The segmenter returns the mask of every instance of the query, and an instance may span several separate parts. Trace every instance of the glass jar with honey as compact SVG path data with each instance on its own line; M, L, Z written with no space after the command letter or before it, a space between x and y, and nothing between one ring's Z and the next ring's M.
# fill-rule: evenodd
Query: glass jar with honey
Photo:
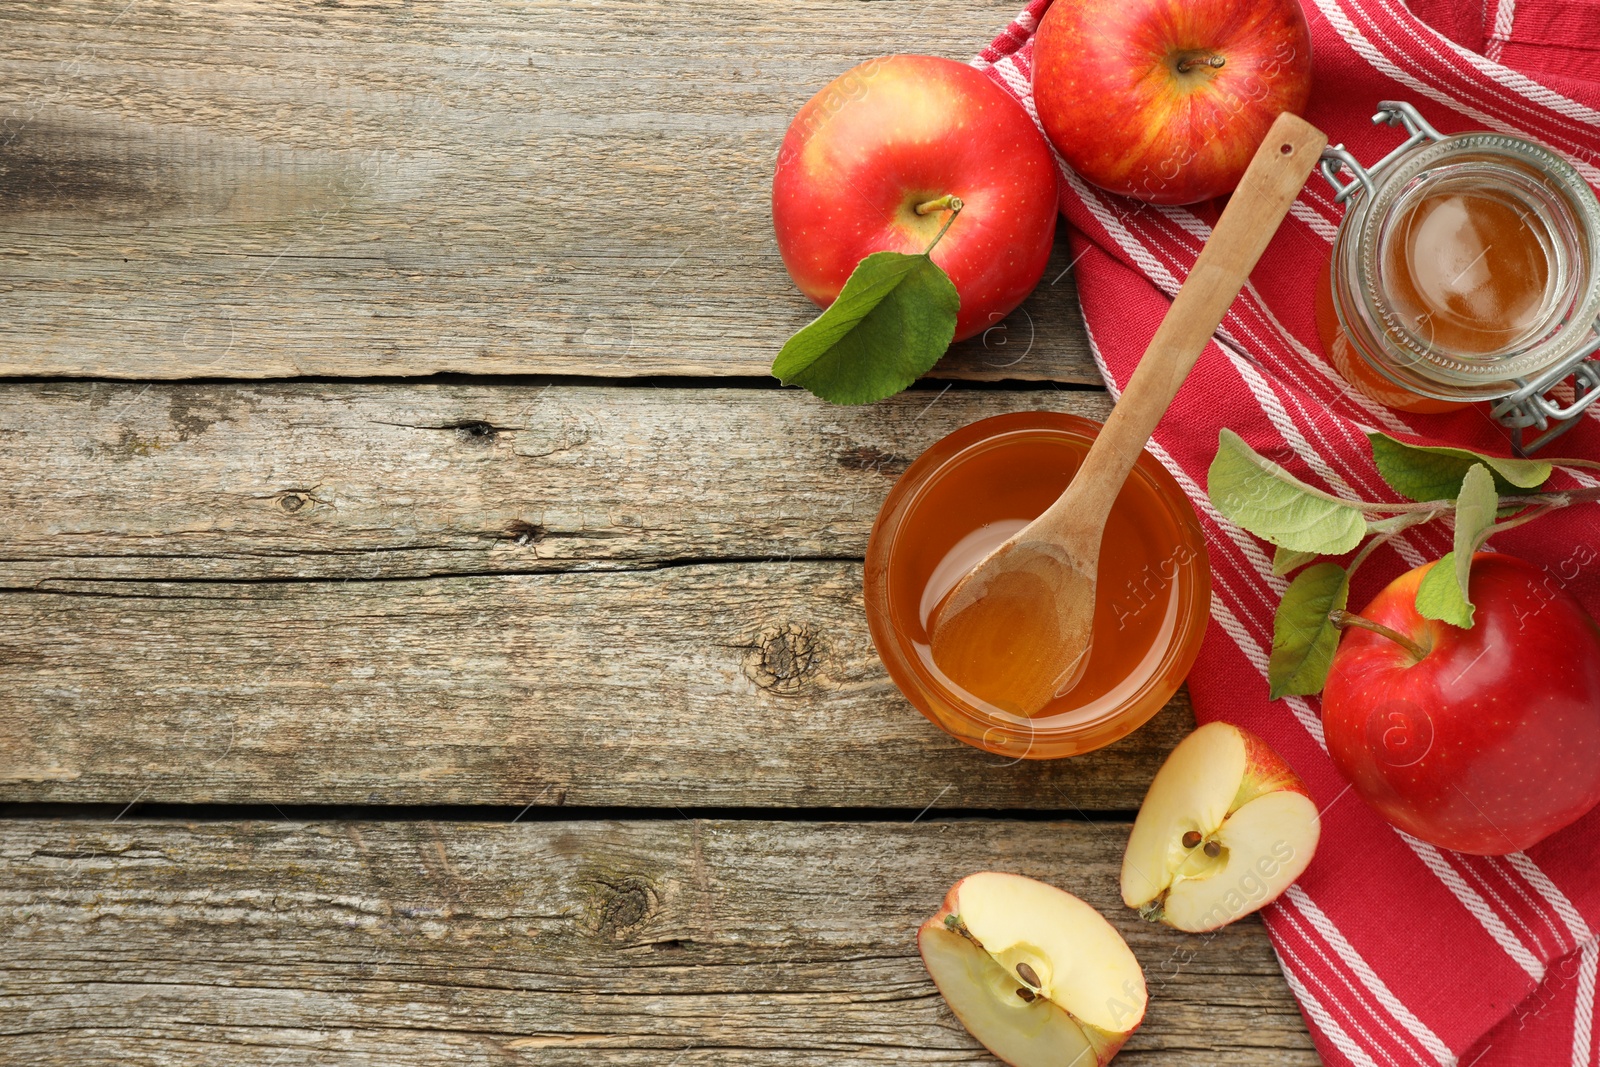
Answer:
M1600 316L1600 201L1575 168L1554 151L1529 139L1487 131L1442 136L1409 103L1384 102L1373 120L1405 127L1409 138L1386 157L1368 168L1340 145L1325 150L1321 170L1346 210L1316 295L1319 334L1333 364L1354 387L1388 407L1434 413L1477 401L1493 402L1492 414L1513 430L1519 452L1541 446L1600 396L1600 366L1588 359L1600 345L1595 323ZM1523 439L1529 428L1541 433L1536 444Z

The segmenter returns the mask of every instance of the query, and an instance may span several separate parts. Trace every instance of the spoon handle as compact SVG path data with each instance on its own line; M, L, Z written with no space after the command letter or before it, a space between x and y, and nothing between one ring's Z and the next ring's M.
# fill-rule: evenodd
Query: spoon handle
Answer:
M1128 384L1067 491L1050 510L1064 512L1049 517L1064 526L1100 528L1143 447L1244 284L1307 179L1327 141L1326 136L1299 117L1285 111L1274 121L1143 355Z

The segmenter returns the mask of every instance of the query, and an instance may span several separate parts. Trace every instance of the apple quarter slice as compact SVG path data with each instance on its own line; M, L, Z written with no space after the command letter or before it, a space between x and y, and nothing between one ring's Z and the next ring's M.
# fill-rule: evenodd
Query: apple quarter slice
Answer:
M1120 879L1124 901L1147 918L1187 931L1204 932L1232 922L1274 900L1307 868L1320 836L1319 814L1302 781L1266 743L1239 727L1219 722L1200 727L1174 749L1153 780L1131 832Z
M918 940L924 962L948 1005L967 1030L1001 1060L1017 1067L1093 1067L1108 1062L1143 1019L1147 995L1141 967L1119 934L1100 913L1076 897L1044 883L1018 875L984 871L961 880L947 895L940 911L920 928Z

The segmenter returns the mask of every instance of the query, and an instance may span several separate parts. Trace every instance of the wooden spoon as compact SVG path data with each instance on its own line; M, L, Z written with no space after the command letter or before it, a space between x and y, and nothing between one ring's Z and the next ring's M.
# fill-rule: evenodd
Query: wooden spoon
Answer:
M1030 717L1078 682L1091 644L1101 541L1108 515L1144 445L1229 308L1317 162L1327 137L1303 120L1285 112L1275 120L1147 348L1128 385L1067 489L1044 513L993 551L951 589L933 613L930 626L932 659L946 677L970 693L1004 710Z

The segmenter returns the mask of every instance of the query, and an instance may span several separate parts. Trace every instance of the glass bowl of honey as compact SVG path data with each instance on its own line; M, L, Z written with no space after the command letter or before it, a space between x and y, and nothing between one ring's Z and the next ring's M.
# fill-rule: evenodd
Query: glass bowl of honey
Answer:
M873 527L865 561L865 606L872 638L892 680L913 705L945 732L980 749L1016 759L1049 759L1085 753L1117 741L1152 718L1177 691L1198 653L1209 611L1210 577L1203 532L1185 495L1170 474L1147 453L1141 455L1111 512L1103 543L1089 660L1078 683L1030 718L988 704L946 678L932 658L927 630L932 611L958 580L993 549L1044 511L1069 484L1100 428L1098 423L1066 413L1031 411L997 416L968 425L937 442L912 464L892 488Z

